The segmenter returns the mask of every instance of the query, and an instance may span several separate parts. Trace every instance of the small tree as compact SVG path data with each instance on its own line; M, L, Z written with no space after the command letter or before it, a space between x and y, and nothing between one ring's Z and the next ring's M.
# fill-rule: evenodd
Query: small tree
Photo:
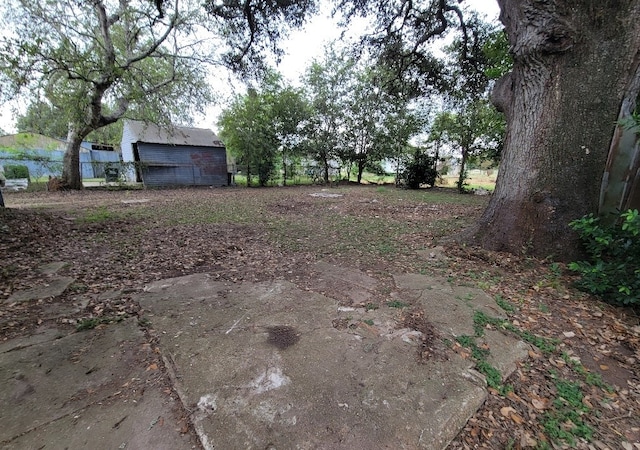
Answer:
M502 146L504 129L504 120L501 114L486 101L481 99L466 105L457 112L442 112L436 117L432 129L432 133L440 141L459 149L461 155L459 176L456 184L460 192L465 192L465 187L467 166L470 161L480 158L498 161Z
M410 189L419 189L421 184L425 184L433 187L437 178L436 162L435 158L427 154L420 149L416 149L412 161L408 163L402 174L402 178L406 187Z
M251 184L251 174L258 175L259 185L264 186L274 177L276 169L276 161L279 151L285 168L289 155L296 152L299 140L298 135L299 124L306 115L307 108L300 91L283 85L279 74L268 71L260 90L250 89L246 95L238 96L220 117L221 135L230 151L247 170L247 186Z
M322 171L324 183L329 183L331 161L346 153L346 147L340 135L340 130L344 129L346 104L349 88L348 83L355 63L352 59L329 48L326 53L322 62L314 61L308 68L303 78L309 105L311 109L311 116L303 123L302 130L304 152L319 165Z

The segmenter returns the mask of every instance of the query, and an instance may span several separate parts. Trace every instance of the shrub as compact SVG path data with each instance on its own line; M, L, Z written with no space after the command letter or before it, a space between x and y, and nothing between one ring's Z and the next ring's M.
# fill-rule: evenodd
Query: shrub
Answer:
M412 189L418 189L422 183L430 186L434 186L438 174L435 168L435 158L419 152L415 153L413 161L408 164L402 174L402 178L407 188Z
M5 174L6 179L20 179L29 178L29 171L27 165L6 165L4 168Z
M609 226L600 225L600 220L592 215L588 215L569 224L579 235L589 256L589 260L569 263L569 268L582 276L576 285L581 289L600 296L608 302L620 305L640 305L640 215L638 210L629 210L621 214L615 225Z

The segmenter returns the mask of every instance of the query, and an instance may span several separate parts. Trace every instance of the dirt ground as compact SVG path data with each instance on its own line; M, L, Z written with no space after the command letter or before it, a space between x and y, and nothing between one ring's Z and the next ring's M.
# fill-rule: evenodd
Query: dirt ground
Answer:
M495 253L457 244L450 238L479 216L487 198L453 194L444 189L415 192L403 191L388 187L348 187L325 189L314 187L251 189L240 188L70 192L5 193L6 210L0 210L0 341L24 335L51 319L72 329L80 325L92 326L138 315L140 308L133 299L147 283L165 278L204 272L226 281L284 279L304 288L315 289L313 265L319 261L354 267L379 280L382 287L377 303L386 302L384 285L391 287L391 273L432 273L481 288L497 299L509 316L509 327L502 330L533 338L534 343L551 342L552 348L531 350L530 356L503 385L506 389L491 389L491 396L448 448L579 448L640 450L640 317L637 310L614 308L572 288L572 275L563 264L517 255ZM57 260L69 263L60 273L76 280L61 296L39 302L7 302L12 293L32 286L42 276L34 268ZM51 318L50 309L80 302L86 307L65 317ZM457 343L448 343L450 349L472 358L472 351ZM342 293L325 286L322 292L348 304ZM409 304L407 320L430 312L412 310Z

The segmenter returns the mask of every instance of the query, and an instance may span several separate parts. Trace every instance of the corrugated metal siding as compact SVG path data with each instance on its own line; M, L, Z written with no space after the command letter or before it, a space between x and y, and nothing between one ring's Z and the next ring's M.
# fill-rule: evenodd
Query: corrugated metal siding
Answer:
M83 178L104 178L105 174L104 170L107 164L115 165L120 169L120 159L118 154L114 151L91 150L87 153L81 153L80 156L81 172Z
M177 185L198 186L224 186L228 183L227 173L226 150L220 147L196 147L138 143L138 149L141 161L143 182L145 186L154 187Z
M629 126L629 120L632 116L633 108L636 103L623 103L621 110L619 122L613 136L602 180L600 196L599 213L604 223L613 224L618 216L619 212L640 207L640 165L640 133L635 126Z
M79 157L81 178L95 178L94 168L91 162L91 156L89 152L80 152Z
M20 155L13 152L4 152L0 151L0 162L3 166L10 165L26 165L29 171L30 177L35 178L50 176L61 176L62 170L62 162L64 151L36 150L29 150Z

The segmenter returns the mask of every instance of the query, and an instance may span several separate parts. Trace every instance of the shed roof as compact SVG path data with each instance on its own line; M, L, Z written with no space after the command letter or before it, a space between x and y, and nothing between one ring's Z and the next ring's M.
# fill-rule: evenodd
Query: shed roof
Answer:
M127 120L125 124L129 129L133 141L146 143L195 146L218 147L225 147L220 139L212 130L199 128L175 126L164 128L149 122Z

